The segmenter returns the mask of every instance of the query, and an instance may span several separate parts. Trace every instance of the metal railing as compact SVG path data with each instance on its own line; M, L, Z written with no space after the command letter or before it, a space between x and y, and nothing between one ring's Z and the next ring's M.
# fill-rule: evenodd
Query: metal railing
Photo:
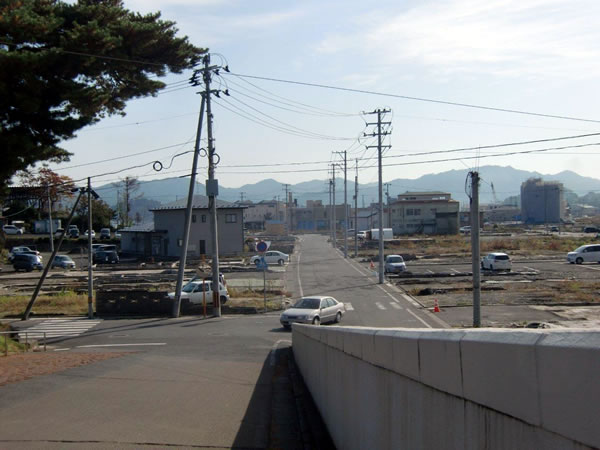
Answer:
M39 338L42 334L43 342L43 346L44 352L47 351L47 341L46 332L35 332L19 331L21 332L13 331L0 331L0 336L4 335L2 340L4 341L4 356L8 356L8 346L9 338L15 334L18 338L18 343L22 342L22 337L24 334L24 342L23 353L28 352L30 348L33 349L38 340L34 339L29 339L30 335L34 335Z

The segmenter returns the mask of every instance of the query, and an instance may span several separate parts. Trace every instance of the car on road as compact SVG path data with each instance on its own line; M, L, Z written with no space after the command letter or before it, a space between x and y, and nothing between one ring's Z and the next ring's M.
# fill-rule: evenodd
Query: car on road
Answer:
M183 286L181 294L181 299L187 299L194 304L202 304L205 299L207 304L212 304L212 298L213 294L212 285L212 281L210 280L203 281L199 279L197 279L187 283L187 284ZM226 287L221 283L219 283L219 296L221 304L225 304L229 299L229 295ZM172 301L175 297L175 292L171 292L167 295Z
M63 228L59 228L54 231L54 237L56 238L60 238L64 230Z
M114 238L117 239L121 239L121 230L116 230L114 234Z
M406 271L406 265L404 261L402 256L398 255L388 255L385 260L384 271L386 273L401 273Z
M20 253L15 255L12 264L15 271L24 270L30 272L35 269L42 270L43 266L40 256L34 254L28 253Z
M459 232L463 234L470 234L471 232L471 227L469 226L464 226L459 228Z
M292 323L299 323L319 325L328 322L339 323L341 320L346 310L344 304L329 296L316 296L312 297L305 297L300 299L290 308L283 312L280 316L280 322L284 328L289 329Z
M24 232L22 228L19 228L14 225L7 224L2 227L2 229L6 235L23 235Z
M17 254L25 254L23 253L32 254L40 257L40 261L41 259L41 254L37 251L30 248L26 246L19 246L17 247L13 247L10 252L8 258L8 262L12 262Z
M600 244L587 244L579 247L573 251L567 254L567 262L572 263L581 264L584 262L596 262L600 263Z
M53 262L52 263L51 268L73 269L77 268L75 263L71 258L70 256L66 255L56 255Z
M119 262L119 258L118 253L114 250L105 249L102 247L93 252L92 259L93 263L100 264L115 264Z
M583 232L586 233L596 233L600 232L600 230L598 227L594 226L587 226L583 228Z
M481 268L485 270L492 270L490 271L499 270L504 270L511 271L512 265L509 255L505 254L507 253L494 252L485 256L481 261Z
M365 240L367 237L367 231L358 231L357 234L357 238L363 240Z
M110 228L102 228L100 231L100 235L99 237L101 240L106 239L110 239L111 237L111 232Z
M89 230L86 230L84 234L84 238L87 239L89 239L88 234L89 236L90 232ZM96 235L95 231L92 228L91 233L91 238L94 239Z
M279 251L267 251L264 256L264 258L267 264L275 264L284 265L284 263L289 262L289 255ZM251 257L250 261L252 264L259 265L262 255L256 255Z

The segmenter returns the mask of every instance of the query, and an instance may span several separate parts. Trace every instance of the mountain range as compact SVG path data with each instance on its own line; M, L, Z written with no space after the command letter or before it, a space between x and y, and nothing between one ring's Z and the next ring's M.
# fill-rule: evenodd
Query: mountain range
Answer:
M600 179L582 176L569 170L550 175L516 169L509 166L483 166L478 169L481 178L480 195L480 204L502 202L505 198L519 196L521 183L530 178L541 178L546 181L557 181L563 183L565 188L580 196L592 191L600 191ZM425 175L414 179L396 179L386 182L384 193L388 191L391 199L407 191L442 191L451 193L452 198L463 203L469 202L465 190L465 183L469 170L465 169ZM132 196L165 204L187 196L189 185L189 178L169 178L160 180L140 181L139 188ZM285 197L284 184L273 179L266 179L253 184L247 184L237 188L219 187L219 198L228 201L249 200L254 202L279 198L282 202ZM322 200L325 205L329 202L328 180L313 180L289 185L289 189L299 206L305 205L307 200ZM378 183L361 184L359 179L358 204L360 208L378 200ZM98 187L104 200L111 206L115 206L118 192L124 188L117 183ZM336 179L336 203L343 203L344 193L343 177ZM349 178L347 185L347 196L349 204L353 201L354 191L354 181ZM195 194L205 194L204 184L196 183Z

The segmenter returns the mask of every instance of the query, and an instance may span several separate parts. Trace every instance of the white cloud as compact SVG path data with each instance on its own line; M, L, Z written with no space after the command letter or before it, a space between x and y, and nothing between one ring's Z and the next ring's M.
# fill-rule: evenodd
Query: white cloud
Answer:
M600 76L600 56L597 45L600 40L600 29L597 25L600 9L600 2L592 0L574 0L567 2L560 0L446 0L420 3L415 7L396 14L381 11L355 18L351 31L327 35L316 48L321 53L338 53L357 50L385 65L403 63L419 63L438 74L450 74L458 72L485 73L504 77L525 76L536 78L553 76L574 79Z

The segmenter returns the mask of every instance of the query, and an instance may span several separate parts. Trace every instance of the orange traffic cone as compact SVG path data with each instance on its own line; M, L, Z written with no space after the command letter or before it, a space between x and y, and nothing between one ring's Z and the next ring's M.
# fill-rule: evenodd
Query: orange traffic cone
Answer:
M371 261L370 264L370 268L372 271L375 267L373 261Z
M442 311L440 310L439 306L438 301L436 298L434 301L434 306L433 311L434 313L438 313Z

